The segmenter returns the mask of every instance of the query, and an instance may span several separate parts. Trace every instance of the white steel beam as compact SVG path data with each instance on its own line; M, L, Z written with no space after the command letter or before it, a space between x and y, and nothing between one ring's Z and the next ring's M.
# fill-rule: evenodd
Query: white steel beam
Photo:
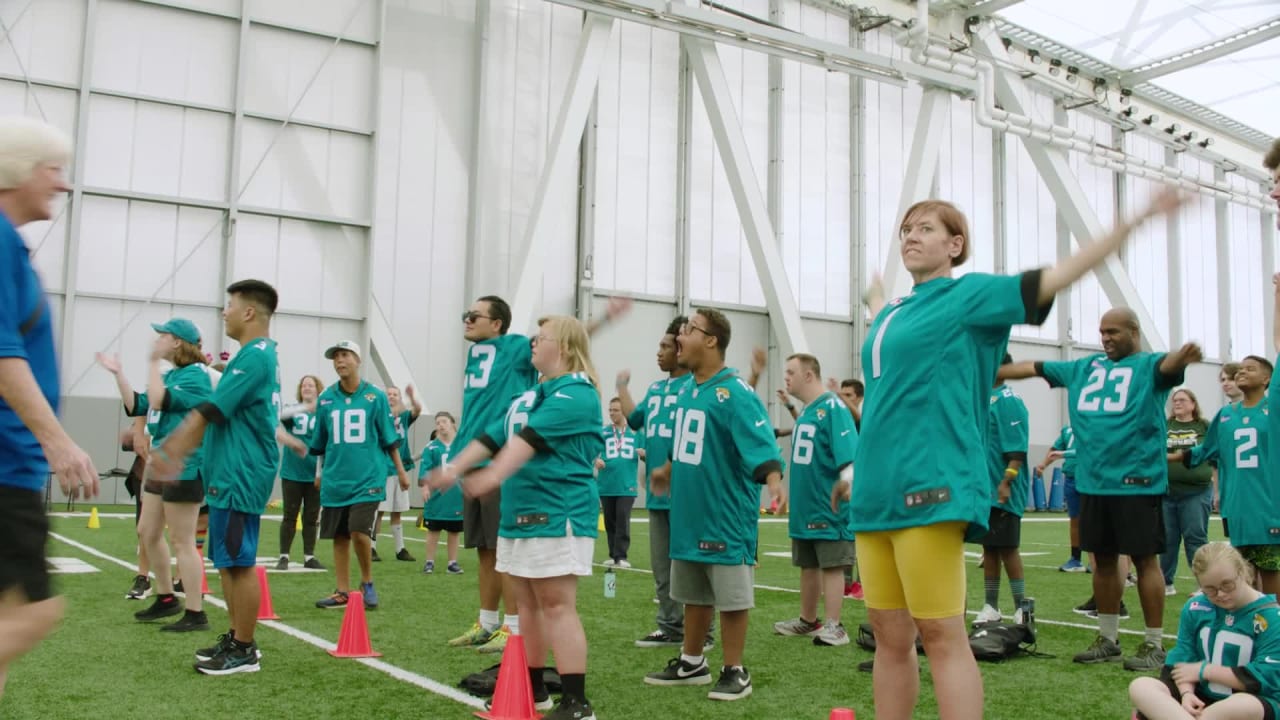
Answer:
M705 106L721 161L731 189L750 251L762 285L772 328L779 341L783 357L809 350L794 294L790 287L777 243L777 236L751 163L746 140L715 45L710 41L683 35L681 41Z
M546 210L551 189L561 186L575 159L594 97L605 54L617 21L587 12L573 65L546 154L546 161L541 173L523 239L522 259L512 304L513 314L512 327L521 332L527 331L536 315L545 269L545 245L551 228L546 225Z
M1023 143L1037 170L1055 200L1058 212L1065 221L1078 245L1087 244L1104 235L1106 229L1091 206L1064 153L1034 140L1023 138ZM1144 344L1152 350L1165 350L1168 346L1118 256L1112 254L1093 272L1112 304L1130 308L1139 319ZM1032 115L1032 109L1026 99L1029 91L1021 77L1007 70L1009 59L1001 38L990 24L984 24L975 35L975 43L983 48L995 61L996 98L1007 112L1023 115Z
M949 107L950 92L939 88L925 88L916 120L911 148L905 170L895 222L899 221L913 204L930 197L940 160L940 146L946 131L946 118ZM882 280L887 299L904 296L911 291L912 281L902 264L900 256L901 240L896 227L887 249L883 267Z
M1186 69L1200 65L1254 46L1280 36L1280 17L1275 17L1267 21L1229 36L1220 38L1201 46L1152 61L1120 75L1120 82L1126 86L1132 86Z

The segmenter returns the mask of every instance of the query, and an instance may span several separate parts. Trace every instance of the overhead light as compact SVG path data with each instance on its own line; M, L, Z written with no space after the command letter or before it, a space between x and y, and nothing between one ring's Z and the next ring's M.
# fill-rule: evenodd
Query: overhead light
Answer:
M1077 81L1077 74L1068 73L1065 78L1068 83L1073 84Z
M1159 122L1160 119L1158 114L1153 113L1145 118L1141 119L1143 123L1149 126L1152 126Z
M1053 65L1048 70L1049 74L1056 77L1061 73L1060 67Z
M1042 59L1038 50L1031 49L1027 51L1028 59L1034 64L1040 63Z
M1196 138L1197 134L1194 130L1192 130L1181 136L1181 139L1185 142L1192 142Z
M1135 112L1136 108L1130 106L1119 112L1119 115L1127 119L1131 119Z
M1172 135L1176 135L1180 131L1181 127L1178 123L1173 123L1164 129L1165 132Z
M1213 137L1206 137L1197 144L1202 148L1206 149L1213 144Z

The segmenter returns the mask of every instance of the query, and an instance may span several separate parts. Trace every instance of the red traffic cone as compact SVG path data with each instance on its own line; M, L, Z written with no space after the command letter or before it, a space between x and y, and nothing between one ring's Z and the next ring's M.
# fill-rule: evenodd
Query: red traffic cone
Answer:
M475 715L486 720L539 720L542 716L535 711L531 683L529 675L523 639L521 635L510 635L507 640L490 709L485 712L476 712Z
M847 708L835 708L830 712L829 720L855 720L855 715L854 710Z
M256 565L257 576L260 587L260 606L257 620L278 620L279 616L274 613L268 581L265 567L261 565Z
M200 559L201 587L202 596L211 594L209 587L207 574L204 563L203 547L198 548Z
M380 657L382 655L372 649L367 626L363 597L359 591L348 591L349 598L344 613L342 626L336 648L328 651L330 655L340 658Z

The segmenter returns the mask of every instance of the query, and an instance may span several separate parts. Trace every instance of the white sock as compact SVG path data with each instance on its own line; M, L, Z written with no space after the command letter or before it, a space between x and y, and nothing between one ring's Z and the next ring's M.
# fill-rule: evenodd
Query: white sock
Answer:
M1162 647L1163 636L1162 627L1151 628L1145 628L1145 641L1151 643L1158 647Z
M704 656L700 655L695 656L687 655L682 652L681 657L682 661L695 667L702 665L705 661Z
M282 559L288 559L289 555L283 553L278 556Z
M507 627L511 635L520 635L519 622L519 616L517 615L507 614L504 619L504 623Z
M304 555L304 560L307 561L314 559L314 555Z
M481 609L479 613L479 623L484 630L491 632L495 631L500 626L498 610L487 610Z
M1118 641L1119 614L1106 614L1098 613L1099 633L1105 638L1114 642Z
M397 522L394 525L392 532L397 552L405 549L405 544L404 540L403 527L402 523Z

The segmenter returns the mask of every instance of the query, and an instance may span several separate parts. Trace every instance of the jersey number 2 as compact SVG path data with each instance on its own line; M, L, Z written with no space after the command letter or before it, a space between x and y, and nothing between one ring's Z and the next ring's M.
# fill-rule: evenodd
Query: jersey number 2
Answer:
M1258 444L1257 429L1253 427L1235 429L1234 438L1236 445L1236 451L1235 464L1237 469L1253 469L1259 467L1259 461L1257 452Z
M1115 367L1108 372L1105 368L1098 368L1093 371L1078 398L1077 409L1082 412L1096 412L1100 409L1106 413L1122 412L1126 409L1133 372L1131 367Z

